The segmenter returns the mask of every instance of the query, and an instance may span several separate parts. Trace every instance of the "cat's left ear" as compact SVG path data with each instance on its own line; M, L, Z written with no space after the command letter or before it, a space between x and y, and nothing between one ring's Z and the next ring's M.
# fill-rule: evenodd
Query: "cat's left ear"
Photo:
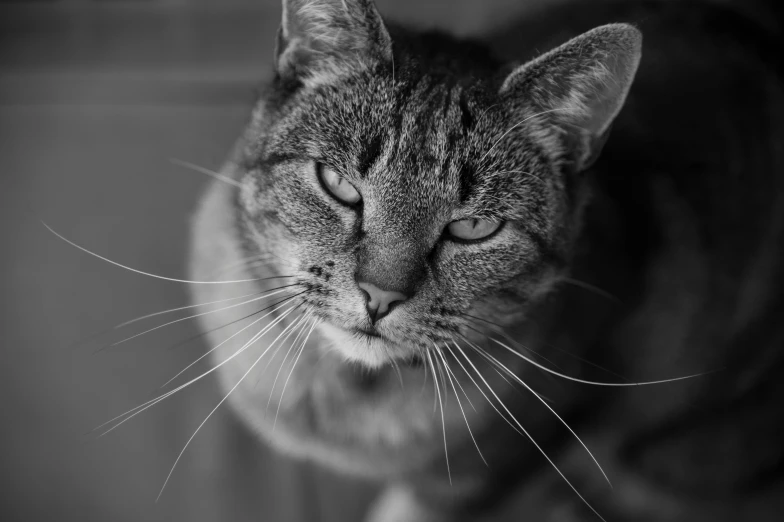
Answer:
M641 56L642 33L629 24L611 24L596 28L573 39L553 50L514 70L503 82L500 93L512 107L519 107L522 117L530 119L535 129L534 135L548 151L571 163L574 171L584 170L596 159L607 136L611 124L623 105L635 75Z
M371 0L283 0L283 14L275 51L275 67L280 77L314 83L329 81L332 77L345 75L378 63L392 61L392 42L380 16Z

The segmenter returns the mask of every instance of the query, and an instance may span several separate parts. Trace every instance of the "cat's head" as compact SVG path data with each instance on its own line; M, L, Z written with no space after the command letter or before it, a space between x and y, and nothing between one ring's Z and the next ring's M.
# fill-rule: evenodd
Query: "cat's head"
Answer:
M344 357L376 368L394 357L404 361L470 334L466 318L488 316L497 322L514 321L568 269L571 246L577 233L584 196L579 174L593 162L629 90L640 56L641 34L631 26L619 24L599 27L524 65L512 66L494 62L480 47L437 35L419 36L388 30L370 0L285 0L283 20L275 49L275 81L260 103L246 137L244 185L238 200L248 256L266 252L279 275L295 276L304 292L305 308L323 320L318 327Z

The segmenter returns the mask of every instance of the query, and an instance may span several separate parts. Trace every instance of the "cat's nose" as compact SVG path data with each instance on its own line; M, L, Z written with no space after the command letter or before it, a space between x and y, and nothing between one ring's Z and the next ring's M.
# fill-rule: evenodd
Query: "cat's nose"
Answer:
M380 320L390 312L393 306L408 299L408 296L398 291L391 291L382 289L371 283L363 281L357 281L359 287L365 295L366 299L366 306L370 319L373 324Z

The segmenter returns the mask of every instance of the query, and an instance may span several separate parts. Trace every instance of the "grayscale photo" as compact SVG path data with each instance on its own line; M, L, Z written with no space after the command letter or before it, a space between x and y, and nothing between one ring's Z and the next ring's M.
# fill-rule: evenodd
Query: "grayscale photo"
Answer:
M0 331L3 349L0 520L7 522L769 522L784 520L784 3L776 0L4 0L0 2Z

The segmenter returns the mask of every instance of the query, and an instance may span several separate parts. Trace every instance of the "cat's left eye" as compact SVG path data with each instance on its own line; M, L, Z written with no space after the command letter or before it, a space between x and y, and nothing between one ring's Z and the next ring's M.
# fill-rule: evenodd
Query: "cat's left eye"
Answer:
M467 241L472 241L486 238L493 234L501 226L501 222L484 219L475 218L471 218L452 222L448 225L447 229L450 235L455 238Z
M355 205L361 200L361 196L354 186L352 185L341 176L323 164L317 163L316 165L318 178L326 191L336 199L341 202L348 205Z

